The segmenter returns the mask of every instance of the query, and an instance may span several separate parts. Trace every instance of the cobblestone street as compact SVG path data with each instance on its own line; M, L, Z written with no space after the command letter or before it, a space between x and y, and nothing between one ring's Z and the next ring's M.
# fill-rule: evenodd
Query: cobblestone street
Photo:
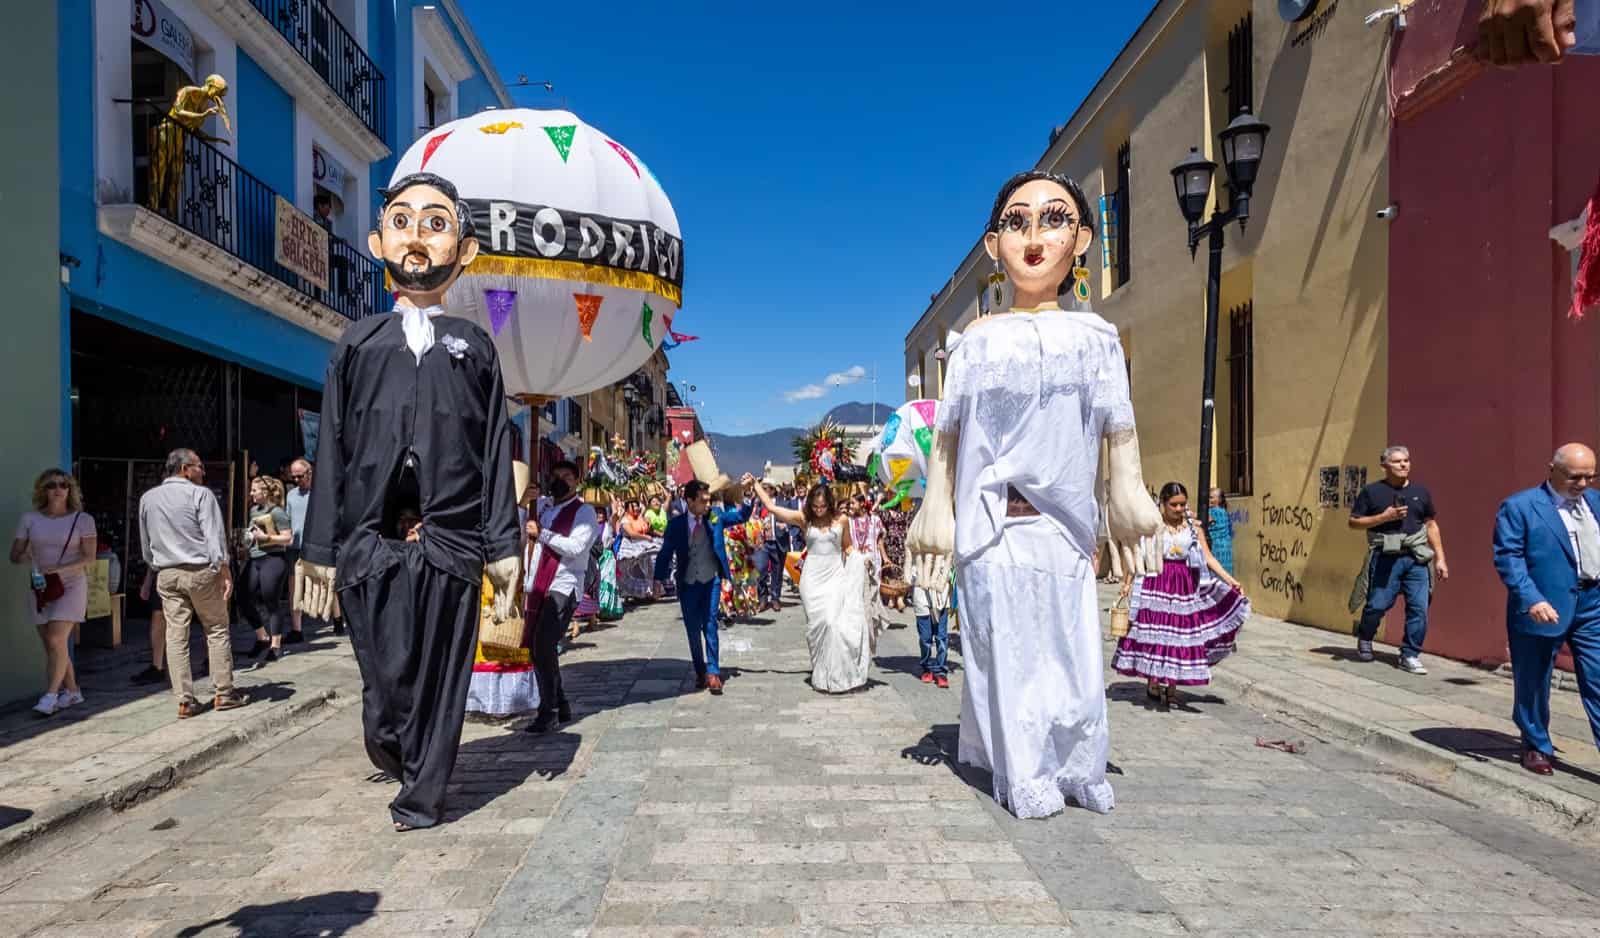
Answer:
M65 829L0 867L0 934L35 936L402 936L989 935L1158 936L1592 935L1600 912L1600 869L1593 852L1408 782L1375 762L1207 694L1171 714L1147 708L1141 685L1111 682L1116 812L1103 818L1077 809L1046 821L1016 822L991 802L985 777L966 777L953 764L961 677L946 691L918 682L915 629L899 627L883 635L873 687L833 699L811 692L800 608L724 631L725 697L695 693L675 605L634 610L619 626L586 634L562 662L580 718L549 738L470 723L455 778L452 824L397 836L383 808L393 789L368 781L352 685L306 722L242 748L226 763L152 801ZM1307 741L1302 755L1256 746L1257 739Z

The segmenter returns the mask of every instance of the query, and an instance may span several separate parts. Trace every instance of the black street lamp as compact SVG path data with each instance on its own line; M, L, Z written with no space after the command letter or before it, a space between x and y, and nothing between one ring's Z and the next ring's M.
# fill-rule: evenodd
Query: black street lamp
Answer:
M1217 165L1193 149L1171 170L1180 211L1188 224L1191 259L1195 256L1200 238L1207 237L1209 252L1204 350L1203 395L1199 460L1199 484L1193 495L1194 504L1204 504L1210 490L1221 263L1226 225L1237 219L1243 231L1249 216L1249 202L1270 128L1251 114L1249 108L1242 108L1238 116L1218 136L1229 181L1230 203L1227 209L1216 208L1207 222L1201 224Z

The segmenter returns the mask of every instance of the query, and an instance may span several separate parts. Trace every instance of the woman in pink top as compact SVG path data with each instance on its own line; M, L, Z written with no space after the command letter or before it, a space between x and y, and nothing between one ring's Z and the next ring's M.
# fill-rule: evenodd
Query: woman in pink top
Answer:
M74 627L85 620L87 607L87 567L94 562L96 550L96 530L93 517L82 511L82 497L77 481L61 469L48 469L34 482L33 509L21 517L10 553L12 564L28 564L42 576L58 575L65 590L59 597L34 607L34 617L47 657L47 685L34 710L46 716L84 701L68 651L68 640Z

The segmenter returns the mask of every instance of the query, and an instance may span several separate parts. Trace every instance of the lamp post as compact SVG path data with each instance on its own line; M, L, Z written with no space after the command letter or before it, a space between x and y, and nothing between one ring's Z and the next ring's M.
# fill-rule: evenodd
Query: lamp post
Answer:
M1211 481L1215 380L1221 268L1225 227L1236 219L1243 230L1249 217L1249 203L1270 127L1253 116L1246 106L1218 136L1229 181L1230 203L1227 209L1216 208L1207 222L1200 224L1212 186L1216 165L1194 148L1171 170L1181 213L1188 224L1188 244L1193 259L1202 236L1208 239L1208 268L1199 468L1199 483L1193 499L1208 498Z

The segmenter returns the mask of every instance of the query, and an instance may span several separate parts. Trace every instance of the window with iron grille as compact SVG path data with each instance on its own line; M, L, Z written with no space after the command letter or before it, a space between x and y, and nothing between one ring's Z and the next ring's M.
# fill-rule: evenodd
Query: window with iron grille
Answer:
M1253 14L1247 14L1228 34L1228 83L1227 87L1228 103L1227 120L1231 121L1243 108L1253 108Z
M564 432L570 433L581 436L584 416L582 407L575 400L567 399L567 406L568 410L566 423L563 428Z
M1099 238L1102 254L1102 267L1108 269L1114 269L1117 265L1118 226L1117 195L1114 191L1099 197L1098 205L1101 227Z
M1248 303L1229 312L1229 341L1227 362L1229 371L1229 423L1226 490L1231 494L1252 495L1253 482L1253 304Z
M1131 141L1122 143L1117 155L1117 190L1113 197L1117 216L1115 261L1116 269L1116 283L1119 287L1131 281L1131 260L1130 243L1131 215L1130 211Z

